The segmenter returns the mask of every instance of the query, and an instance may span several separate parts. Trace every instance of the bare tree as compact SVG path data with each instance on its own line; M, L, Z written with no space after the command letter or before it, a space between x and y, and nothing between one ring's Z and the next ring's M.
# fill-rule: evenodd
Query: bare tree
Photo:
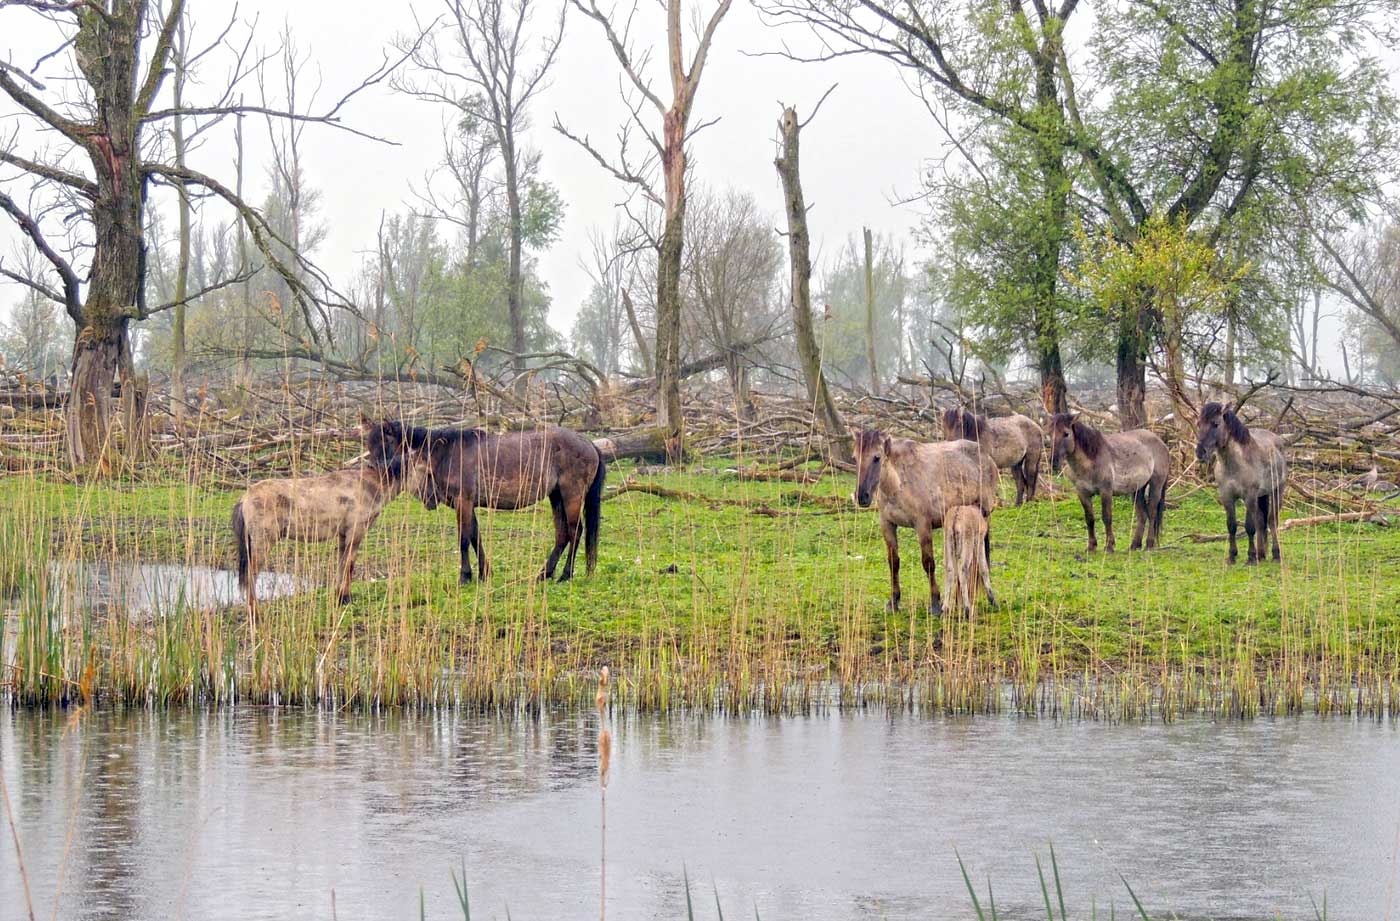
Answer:
M412 62L426 76L423 82L404 82L404 88L418 97L454 106L465 117L478 120L491 128L504 172L504 187L508 216L508 265L507 304L517 393L522 395L528 380L526 372L527 332L523 305L524 173L538 161L522 152L520 134L527 127L529 105L544 85L562 40L567 5L561 4L538 43L531 21L542 5L539 0L444 0L447 24L444 31L451 35L455 54L444 53L435 31L412 51ZM464 200L470 205L479 204L480 160L469 157L461 164L461 175L478 187L465 190ZM470 231L475 234L479 212L469 207Z
M773 336L781 323L777 274L781 256L769 217L761 213L752 195L731 190L722 193L702 192L692 200L686 277L689 306L686 313L690 341L722 356L738 416L748 420L756 414L749 393L753 343Z
M795 107L785 107L779 122L780 152L774 163L783 185L788 227L787 234L791 265L791 300L795 338L810 403L826 431L837 459L848 462L852 457L849 435L828 389L822 367L822 359L812 326L810 238L807 222L807 208L800 181L799 146L800 132L806 123L799 121Z
M1367 321L1387 336L1395 348L1400 350L1400 224L1388 223L1359 229L1346 239L1337 239L1320 232L1314 233L1326 262L1323 274L1324 283Z
M644 74L648 54L638 54L631 44L631 16L624 17L620 32L610 13L604 13L594 0L570 0L577 9L600 25L621 69L642 101L631 105L632 122L641 127L654 154L639 166L629 162L625 128L618 156L612 161L597 150L586 137L572 134L556 119L556 129L576 142L623 183L641 188L649 201L660 206L664 218L658 246L656 316L657 423L665 432L668 456L678 460L684 452L684 425L680 396L681 370L681 283L686 207L687 141L706 124L690 125L695 98L716 28L731 6L732 0L720 0L700 32L694 54L687 64L682 36L682 0L666 0L666 33L671 92L670 104L663 101ZM661 132L642 126L641 107L649 103L661 118ZM648 174L659 160L664 192L658 197Z
M215 44L234 49L234 61L220 97L208 104L160 104L185 0L173 0L162 18L147 0L54 3L43 0L11 0L0 7L0 14L18 11L54 20L63 33L63 42L35 65L63 68L63 83L76 83L78 92L50 92L41 80L14 66L0 67L0 97L17 109L52 149L27 158L11 146L0 148L0 161L23 170L32 182L30 200L23 205L7 191L0 193L0 206L51 265L57 283L43 282L38 290L63 304L76 329L70 397L66 410L66 448L75 466L101 462L108 447L114 381L132 382L134 375L128 324L175 305L146 305L142 281L145 271L144 221L148 186L178 182L220 199L235 210L262 254L288 282L297 302L309 310L319 297L299 276L316 272L294 248L285 257L273 248L280 241L260 213L215 177L161 158L150 129L178 116L211 120L244 111L302 123L315 122L340 126L341 110L361 90L385 78L397 63L386 61L364 81L320 114L244 106L232 101L237 85L260 68L261 58L228 42L227 29ZM68 243L56 237L55 225L72 228ZM56 201L65 209L61 222L51 208ZM147 36L155 36L149 54L142 47Z

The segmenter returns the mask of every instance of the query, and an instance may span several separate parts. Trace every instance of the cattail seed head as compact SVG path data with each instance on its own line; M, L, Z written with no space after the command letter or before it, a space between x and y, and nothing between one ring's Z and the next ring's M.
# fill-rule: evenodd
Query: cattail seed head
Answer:
M601 715L605 708L607 697L607 688L609 677L609 669L605 665L601 670L599 680L598 690L595 699L595 705Z

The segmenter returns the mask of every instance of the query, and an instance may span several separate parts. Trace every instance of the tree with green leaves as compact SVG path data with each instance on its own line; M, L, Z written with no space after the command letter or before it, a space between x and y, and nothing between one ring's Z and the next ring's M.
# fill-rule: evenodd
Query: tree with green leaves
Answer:
M1294 203L1328 201L1347 207L1376 185L1394 140L1395 104L1383 68L1371 52L1396 13L1396 0L1233 0L1225 4L1196 0L1165 5L1154 0L1126 0L1097 9L1092 36L1082 54L1068 55L1063 41L1078 0L1051 6L1045 0L942 4L929 0L764 0L769 16L813 29L827 50L815 58L861 53L884 57L914 76L923 90L949 103L983 130L1003 131L1026 147L1040 181L1026 187L1043 200L1047 245L1062 246L1069 216L1062 208L1072 178L1062 170L1072 164L1084 171L1080 192L1091 203L1087 215L1132 246L1156 214L1188 227L1214 247L1246 209L1263 199L1276 202L1284 220ZM1137 303L1122 305L1114 332L1120 418L1125 428L1144 425L1147 357L1162 330L1153 325L1152 294L1144 291Z

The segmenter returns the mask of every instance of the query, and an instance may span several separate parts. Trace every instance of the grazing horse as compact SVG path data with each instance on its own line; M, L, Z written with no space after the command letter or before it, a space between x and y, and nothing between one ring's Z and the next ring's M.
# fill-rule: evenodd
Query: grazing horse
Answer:
M525 432L494 433L472 428L426 429L389 421L371 425L364 441L373 459L398 458L407 453L415 470L410 477L413 492L431 511L441 502L457 510L461 583L473 580L470 552L475 551L482 580L489 576L490 567L485 556L476 515L477 507L512 510L532 506L548 496L555 516L555 544L540 575L541 580L553 578L561 553L568 552L559 582L571 579L580 539L584 540L587 573L595 569L606 465L601 453L588 438L567 429L555 427Z
M991 585L986 549L989 538L988 520L983 516L979 508L964 505L951 509L943 523L944 541L945 583L943 596L945 608L960 603L965 613L970 616L974 610L974 603L980 588L985 590L988 604L995 608L996 602Z
M942 413L942 423L945 440L965 439L979 443L988 452L999 469L1009 469L1016 486L1016 506L1035 496L1043 449L1044 433L1040 426L1029 417L1019 414L994 418L969 412L960 408L950 408Z
M959 505L975 506L984 518L990 516L996 499L997 467L977 445L966 441L923 443L893 438L878 431L862 430L856 435L857 484L855 499L859 507L868 507L878 498L881 529L886 544L891 583L890 609L897 610L901 599L897 527L914 528L920 543L922 562L929 581L931 611L938 613L943 609L936 577L932 532L944 525L945 516ZM990 557L989 536L984 533L984 553Z
M1245 527L1249 543L1247 563L1252 564L1264 559L1271 531L1273 560L1279 560L1278 524L1287 474L1287 463L1279 436L1268 430L1248 428L1231 409L1217 402L1209 402L1202 408L1198 422L1197 460L1203 463L1214 455L1219 502L1225 507L1229 540L1228 563L1237 561L1237 527L1236 502L1243 499L1245 510Z
M1052 470L1057 473L1065 466L1080 499L1088 532L1088 551L1097 549L1092 499L1097 494L1100 500L1108 553L1115 550L1115 541L1112 523L1112 501L1114 496L1132 494L1136 511L1136 524L1130 550L1142 547L1143 531L1147 529L1146 548L1154 548L1160 539L1170 461L1168 449L1158 436L1145 429L1105 434L1078 418L1078 414L1060 413L1051 418Z
M336 538L339 543L340 561L337 599L343 604L349 601L355 561L361 541L387 504L399 494L404 485L403 466L396 461L387 465L345 469L318 476L270 479L253 484L234 506L231 523L237 545L238 579L245 592L250 615L256 613L256 577L271 548L284 539L315 543Z

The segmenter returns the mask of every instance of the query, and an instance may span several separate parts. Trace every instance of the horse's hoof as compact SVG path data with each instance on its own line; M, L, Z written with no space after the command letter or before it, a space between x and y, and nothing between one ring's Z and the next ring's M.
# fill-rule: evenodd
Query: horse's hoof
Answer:
M459 573L459 585L466 585L473 582L474 578L472 573Z
M570 581L573 577L573 572L570 570L566 570L558 577L557 583L560 584Z
M549 581L552 577L552 573L545 571L540 571L535 578L535 583L544 583Z
M337 600L338 604L342 606L349 604L351 600L351 597L349 593L338 595Z
M895 613L899 611L900 607L899 599L893 598L886 602L885 610L890 613Z

